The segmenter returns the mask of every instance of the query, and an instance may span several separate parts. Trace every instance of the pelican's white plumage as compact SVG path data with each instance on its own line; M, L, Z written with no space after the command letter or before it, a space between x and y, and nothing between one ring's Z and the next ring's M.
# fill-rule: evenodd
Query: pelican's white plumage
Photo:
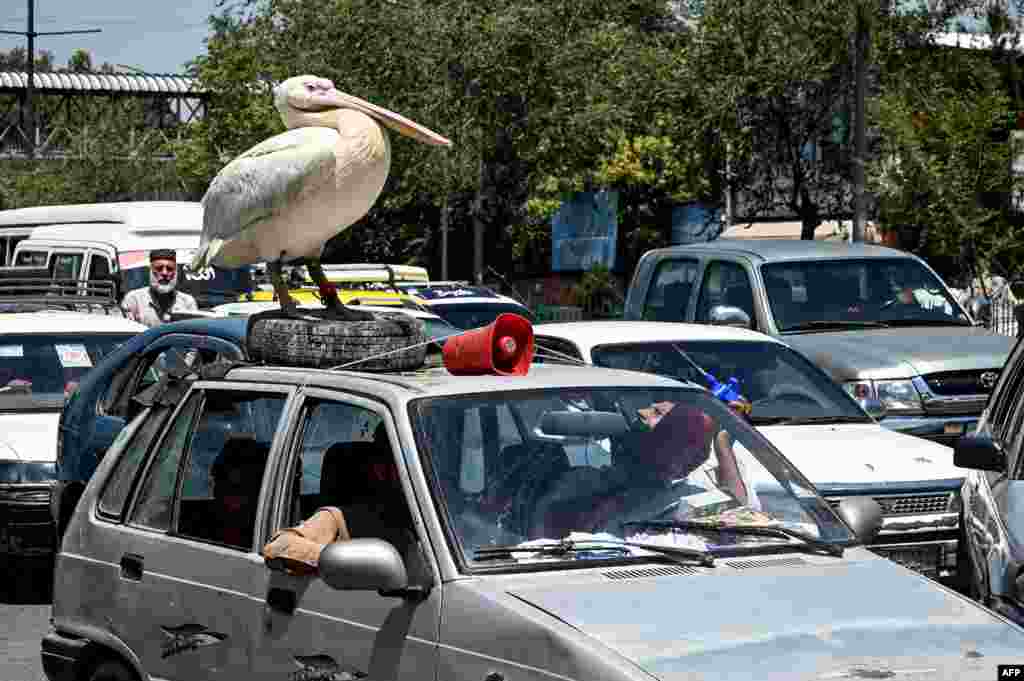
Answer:
M263 261L279 266L281 261L318 258L326 241L364 216L377 199L387 179L391 157L389 140L381 123L405 135L429 144L450 146L449 140L392 112L336 90L329 80L312 76L298 76L287 80L275 89L275 103L288 130L254 146L227 164L215 177L202 200L204 208L204 227L199 250L192 267L219 266L233 269Z

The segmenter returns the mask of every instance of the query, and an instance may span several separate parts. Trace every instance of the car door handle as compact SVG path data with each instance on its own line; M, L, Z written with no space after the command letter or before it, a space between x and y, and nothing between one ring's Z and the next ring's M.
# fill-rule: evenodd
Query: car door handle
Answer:
M128 580L141 581L144 570L144 561L143 557L135 554L125 554L121 559L120 563L121 571L121 577Z
M297 605L297 596L294 591L286 589L273 587L269 589L267 596L267 604L273 610L289 615L293 614Z

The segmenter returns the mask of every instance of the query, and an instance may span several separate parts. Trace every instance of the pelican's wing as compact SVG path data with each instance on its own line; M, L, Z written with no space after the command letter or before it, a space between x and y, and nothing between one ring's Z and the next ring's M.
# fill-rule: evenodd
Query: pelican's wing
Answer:
M339 133L329 128L307 127L287 131L257 144L230 162L214 178L202 200L204 210L203 229L200 246L192 265L193 269L205 267L211 264L223 243L235 237L248 227L273 214L300 191L306 179L318 172L327 164L334 163L334 146Z

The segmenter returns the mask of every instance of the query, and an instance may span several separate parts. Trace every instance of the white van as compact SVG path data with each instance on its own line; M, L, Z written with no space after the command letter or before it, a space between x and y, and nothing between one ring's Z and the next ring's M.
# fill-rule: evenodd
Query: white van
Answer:
M174 202L164 201L44 206L0 211L0 238L27 233L15 246L9 265L46 267L54 279L94 280L114 277L122 293L148 285L148 253L155 248L171 248L177 250L179 266L179 288L195 296L201 308L238 300L239 295L250 290L251 276L249 270L223 270L210 268L194 273L186 267L199 245L203 221L203 209L199 202Z

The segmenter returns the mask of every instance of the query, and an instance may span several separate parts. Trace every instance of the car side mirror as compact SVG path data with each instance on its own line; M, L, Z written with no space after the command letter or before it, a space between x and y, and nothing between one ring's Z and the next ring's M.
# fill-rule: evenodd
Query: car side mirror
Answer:
M877 420L883 419L887 413L887 408L880 400L873 398L866 398L868 399L858 400L860 405L868 415Z
M370 538L360 538L332 543L323 548L319 556L318 567L319 573L326 584L337 590L375 590L386 593L404 591L408 586L408 577L403 560L393 545L383 540Z
M96 453L98 460L114 442L118 434L123 430L126 425L125 419L117 416L101 415L94 420L92 432L87 442L86 451Z
M715 325L728 326L751 329L751 317L743 310L735 306L719 305L711 308L708 319L710 324Z
M962 468L1000 472L1005 472L1007 464L1005 454L997 443L989 437L984 435L973 434L960 437L956 442L954 448L954 465Z
M850 497L844 498L840 501L837 511L840 517L847 523L861 543L868 544L876 537L883 524L883 509L872 497Z

